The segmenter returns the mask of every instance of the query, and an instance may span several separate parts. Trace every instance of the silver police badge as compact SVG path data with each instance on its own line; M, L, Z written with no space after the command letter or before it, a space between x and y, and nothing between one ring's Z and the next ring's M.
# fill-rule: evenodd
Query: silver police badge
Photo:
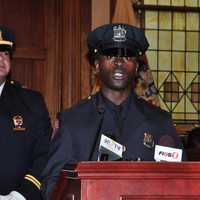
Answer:
M145 132L144 135L143 143L145 147L146 146L148 148L153 148L155 144L153 136L150 134Z
M126 32L127 32L125 28L123 26L119 25L117 26L113 26L113 40L116 42L122 42L126 41Z

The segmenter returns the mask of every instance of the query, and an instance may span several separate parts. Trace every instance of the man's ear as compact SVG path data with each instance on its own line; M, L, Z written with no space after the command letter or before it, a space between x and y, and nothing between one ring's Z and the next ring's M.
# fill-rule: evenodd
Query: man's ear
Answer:
M94 65L96 70L100 69L99 68L99 61L97 60L95 60Z
M99 64L98 60L95 60L94 65L93 72L95 76L97 76L99 72Z
M139 65L139 60L137 59L134 61L136 65L136 73L138 73Z

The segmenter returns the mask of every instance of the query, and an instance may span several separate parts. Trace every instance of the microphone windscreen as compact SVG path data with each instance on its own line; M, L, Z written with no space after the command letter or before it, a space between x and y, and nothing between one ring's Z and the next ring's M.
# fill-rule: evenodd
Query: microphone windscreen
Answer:
M173 138L171 136L167 135L163 135L159 140L158 144L161 146L171 147L175 147L175 142Z

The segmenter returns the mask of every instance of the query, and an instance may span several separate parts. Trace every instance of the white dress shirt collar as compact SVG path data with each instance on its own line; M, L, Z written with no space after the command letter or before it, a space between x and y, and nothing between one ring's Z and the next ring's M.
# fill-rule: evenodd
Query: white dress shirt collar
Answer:
M0 86L0 96L1 96L5 83L4 81Z

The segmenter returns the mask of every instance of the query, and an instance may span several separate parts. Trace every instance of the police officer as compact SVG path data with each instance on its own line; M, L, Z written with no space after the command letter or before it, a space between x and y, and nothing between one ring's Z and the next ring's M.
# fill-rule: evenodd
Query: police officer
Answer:
M88 39L89 55L90 61L94 64L100 80L101 87L100 91L84 100L72 107L63 111L59 116L59 129L53 141L50 152L50 158L44 173L45 179L43 192L46 199L48 199L53 189L60 171L66 163L76 163L80 161L97 160L99 152L98 152L100 140L100 136L103 134L115 139L119 143L126 147L122 160L137 160L154 161L155 144L160 144L173 147L182 148L182 146L171 121L170 115L166 112L148 103L144 100L137 97L133 90L133 83L136 76L138 64L137 60L139 56L144 54L149 45L143 31L136 27L126 24L108 24L97 28L89 34Z
M40 193L41 183L41 172L46 164L50 138L51 129L51 125L47 109L44 100L40 93L28 89L22 88L19 84L9 80L8 78L11 68L11 60L15 45L14 36L11 31L4 27L0 27L0 157L1 161L0 168L0 200L39 200L41 197Z

